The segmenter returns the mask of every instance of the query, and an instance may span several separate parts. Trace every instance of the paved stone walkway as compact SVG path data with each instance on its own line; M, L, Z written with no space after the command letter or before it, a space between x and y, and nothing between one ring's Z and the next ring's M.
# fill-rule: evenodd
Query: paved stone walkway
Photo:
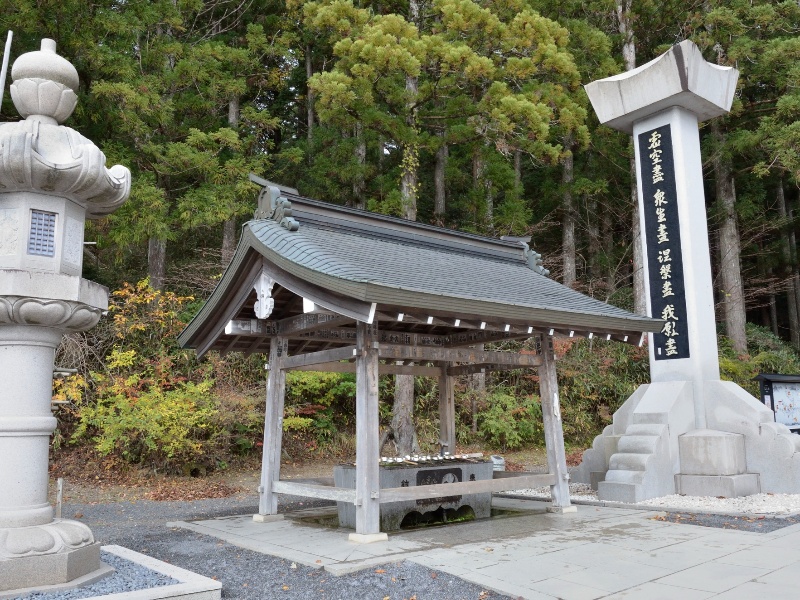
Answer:
M291 517L264 523L254 523L249 516L170 524L220 538L238 546L341 574L388 562L410 560L430 568L450 573L500 593L532 600L659 599L700 600L711 598L722 600L793 600L800 597L800 524L763 534L668 523L654 518L664 513L628 509L580 506L576 514L548 514L544 503L495 497L492 506L510 511L506 516L475 522L390 534L388 541L364 545L349 542L346 531Z

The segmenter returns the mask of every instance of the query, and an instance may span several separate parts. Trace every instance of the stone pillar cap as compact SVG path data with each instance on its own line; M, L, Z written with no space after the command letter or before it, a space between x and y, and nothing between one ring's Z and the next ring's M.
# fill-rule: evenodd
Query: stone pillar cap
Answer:
M585 89L601 123L618 130L632 134L634 122L671 107L680 106L695 114L700 122L728 113L735 93L739 73L736 68L719 66L705 61L699 48L689 40L685 40L655 59L633 70L586 84Z

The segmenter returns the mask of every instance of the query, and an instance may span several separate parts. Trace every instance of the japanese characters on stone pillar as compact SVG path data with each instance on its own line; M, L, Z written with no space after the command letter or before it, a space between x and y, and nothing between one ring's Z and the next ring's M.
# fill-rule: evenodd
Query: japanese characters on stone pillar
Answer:
M661 333L649 334L651 379L654 383L669 381L693 381L696 427L705 427L703 381L719 380L718 354L698 123L725 114L730 110L738 77L737 69L714 65L704 60L700 51L691 41L683 41L656 59L634 70L588 84L586 90L602 124L633 134L636 155L640 221L642 226L644 265L649 316L665 320Z
M53 511L48 502L48 459L49 437L57 425L50 408L55 351L64 333L86 330L95 325L108 304L108 291L104 287L81 278L85 219L106 216L127 199L130 189L130 170L118 165L107 170L103 153L87 138L60 123L69 117L77 104L78 73L69 62L55 53L55 41L44 39L40 50L21 55L12 66L11 97L24 121L0 124L0 458L0 591L61 584L83 577L99 576L105 571L99 559L99 547L88 527L79 522L53 518Z

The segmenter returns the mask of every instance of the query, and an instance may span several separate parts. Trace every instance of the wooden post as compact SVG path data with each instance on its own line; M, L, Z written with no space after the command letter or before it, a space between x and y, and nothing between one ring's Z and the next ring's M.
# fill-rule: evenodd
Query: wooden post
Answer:
M551 336L541 336L541 346L542 364L539 370L541 401L549 473L555 475L555 481L551 488L552 501L548 510L552 512L573 512L577 509L571 505L569 494L569 476L566 463L561 415L559 403L557 377Z
M452 454L456 452L455 446L456 442L453 378L447 375L447 368L451 366L450 363L442 363L442 373L439 378L439 411L440 431L439 438L441 443L446 444L446 450Z
M380 532L379 434L378 380L379 376L378 356L378 342L376 327L359 321L357 325L357 347L356 370L357 385L356 408L356 532L349 535L349 540L364 543L386 540L388 535Z
M277 498L274 493L274 483L280 479L280 462L282 447L282 429L285 393L285 373L282 368L282 363L288 352L288 341L281 337L275 337L271 342L269 360L269 370L267 385L264 433L262 452L262 463L261 480L259 488L259 514L254 516L254 520L263 520L263 516L277 514Z

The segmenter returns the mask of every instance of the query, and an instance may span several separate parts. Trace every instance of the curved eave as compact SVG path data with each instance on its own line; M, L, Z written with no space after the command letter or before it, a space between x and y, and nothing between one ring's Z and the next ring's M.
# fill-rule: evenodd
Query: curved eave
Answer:
M635 315L617 316L531 304L507 303L429 292L386 285L355 273L353 278L338 277L300 264L265 245L246 224L232 261L209 299L180 335L178 341L182 347L198 348L201 354L223 333L226 323L235 316L251 291L252 282L259 273L263 259L295 277L315 287L352 299L381 306L403 307L433 315L451 315L463 319L493 320L502 322L567 330L575 330L613 332L629 335L661 331L662 321Z

